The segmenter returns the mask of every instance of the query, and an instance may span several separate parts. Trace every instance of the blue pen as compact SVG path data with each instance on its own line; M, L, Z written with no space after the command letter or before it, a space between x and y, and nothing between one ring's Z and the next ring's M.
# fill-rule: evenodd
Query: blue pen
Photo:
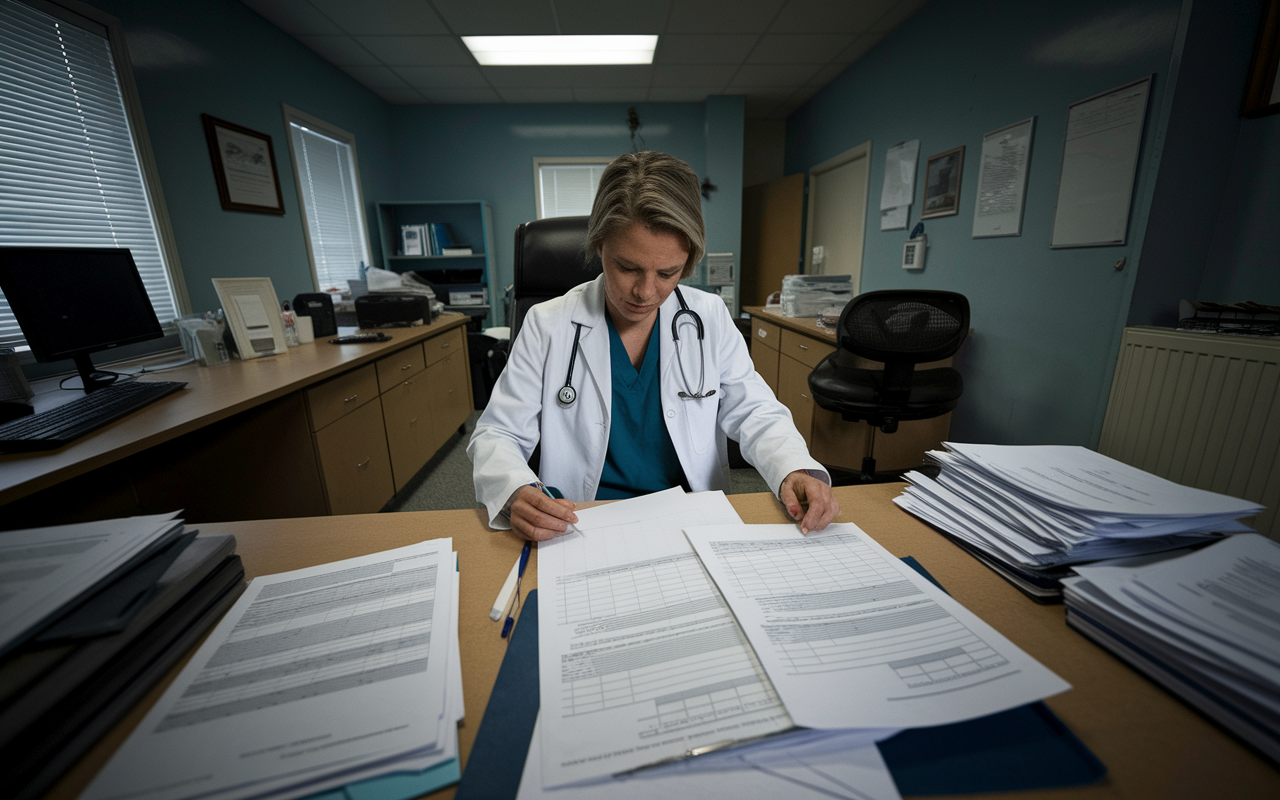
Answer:
M517 574L517 581L510 610L504 623L501 635L503 639L507 638L515 622L514 615L518 611L520 600L520 584L530 556L532 542L526 541L521 554Z

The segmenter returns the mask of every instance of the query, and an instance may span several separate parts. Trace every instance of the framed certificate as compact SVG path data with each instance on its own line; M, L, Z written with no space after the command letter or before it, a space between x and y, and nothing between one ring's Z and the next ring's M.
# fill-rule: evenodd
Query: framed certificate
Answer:
M203 113L201 116L212 161L219 197L223 209L283 215L284 211L271 137Z

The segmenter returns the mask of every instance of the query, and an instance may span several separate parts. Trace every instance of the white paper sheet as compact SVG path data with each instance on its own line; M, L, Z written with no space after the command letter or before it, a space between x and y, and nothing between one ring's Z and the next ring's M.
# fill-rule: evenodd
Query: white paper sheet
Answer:
M81 796L85 800L136 798L175 800L197 795L225 800L275 793L280 798L312 793L329 784L358 780L379 765L411 761L445 745L437 741L445 701L455 581L450 539L445 538L354 559L255 579L158 703Z
M793 727L745 639L680 530L685 526L740 521L722 492L687 494L675 489L577 512L579 532L539 543L539 654L543 749L542 778L548 788L611 775L684 753L689 748L776 732Z
M806 538L790 525L728 525L686 529L687 536L724 595L797 725L815 728L910 727L946 724L1006 710L1065 691L1069 685L883 548L853 524L836 524Z
M175 513L98 521L87 523L0 532L0 652L24 638L34 628L77 601L81 594L106 578L181 525Z
M653 800L659 798L697 798L701 800L751 800L755 798L795 798L869 800L898 800L900 796L877 747L867 742L849 743L841 747L785 749L768 757L735 756L731 764L722 762L721 768L713 770L699 769L699 758L664 768L639 772L626 777L554 789L543 789L541 733L542 717L539 713L517 796L518 800Z
M880 206L880 210L905 207L912 203L914 192L914 185L920 142L912 139L890 148L886 152L885 169Z
M905 205L886 209L883 209L880 213L880 231L902 230L908 226L910 206Z
M983 139L972 233L973 238L1012 236L1020 235L1029 162L1035 117L1028 119L986 134Z

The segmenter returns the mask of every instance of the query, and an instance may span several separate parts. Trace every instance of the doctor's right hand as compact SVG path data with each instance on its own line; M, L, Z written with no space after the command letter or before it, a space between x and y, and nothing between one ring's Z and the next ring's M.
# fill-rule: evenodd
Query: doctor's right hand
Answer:
M577 522L574 503L564 499L552 499L533 486L523 486L513 494L509 508L509 517L513 531L523 538L535 541L548 540L566 532L569 524Z

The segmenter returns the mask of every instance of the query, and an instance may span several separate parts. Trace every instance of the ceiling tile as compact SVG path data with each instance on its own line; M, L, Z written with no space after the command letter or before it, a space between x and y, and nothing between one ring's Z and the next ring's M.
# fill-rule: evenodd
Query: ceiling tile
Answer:
M806 85L816 87L822 87L828 84L849 68L849 64L843 64L835 63L823 67L806 81Z
M653 67L646 65L601 65L586 67L575 67L572 76L574 87L648 87L652 81Z
M560 33L568 35L589 34L661 33L665 28L667 18L672 4L671 0L649 0L641 4L629 3L603 3L598 0L553 0Z
M926 0L898 0L895 6L886 13L872 25L871 30L875 32L886 33L896 29L904 21L925 5Z
M409 88L402 89L382 88L374 90L377 95L389 103L396 105L406 105L421 104L427 101L425 97L416 90Z
M659 37L654 64L738 64L744 60L761 37L757 34L664 34Z
M242 0L243 4L256 12L286 32L294 36L307 35L340 35L345 32L332 21L318 11L306 0Z
M819 67L815 65L755 65L747 64L740 67L729 86L735 89L742 87L788 87L792 89L803 84L818 71Z
M407 83L386 66L359 66L353 65L341 67L342 70L369 88L377 90L384 88L406 89L410 88Z
M673 6L666 30L673 33L764 33L786 0L735 0L731 4L720 0L681 0Z
M518 88L504 88L496 90L504 103L572 103L574 99L572 89L567 87L547 87L543 88L529 87L522 87Z
M847 65L860 58L868 52L880 41L884 38L885 34L881 33L868 33L859 36L848 47L835 57L834 62Z
M476 65L474 59L456 37L446 36L361 36L354 39L383 63L390 66Z
M658 86L649 88L648 102L703 102L708 95L722 93L722 87L701 87L679 86L662 87Z
M477 104L498 103L502 100L494 89L482 88L473 88L469 89L437 89L423 92L431 103L454 104Z
M653 68L651 85L668 87L691 86L725 86L734 75L737 69L737 65L655 65Z
M636 103L645 102L648 92L648 88L643 86L633 87L601 86L599 87L575 87L573 91L576 102L599 103Z
M526 87L537 88L556 87L569 88L573 86L575 72L588 68L568 66L538 66L534 67L480 67L480 71L491 85L498 88L521 88Z
M433 5L452 32L458 35L546 35L557 33L550 1L530 2L526 0L433 0Z
M448 30L428 4L419 0L379 0L375 2L353 3L348 0L311 0L309 1L346 32L353 35L415 35L448 34Z
M476 66L402 66L394 68L394 72L404 79L410 86L429 93L437 89L460 89L489 88L489 84Z
M895 0L790 0L769 29L770 33L859 33L867 30L894 5Z
M346 36L300 36L297 39L331 63L340 66L357 65L370 66L380 64L379 60L371 53L357 43L353 38Z
M827 64L854 41L856 35L850 34L765 34L748 57L747 63L760 64Z

